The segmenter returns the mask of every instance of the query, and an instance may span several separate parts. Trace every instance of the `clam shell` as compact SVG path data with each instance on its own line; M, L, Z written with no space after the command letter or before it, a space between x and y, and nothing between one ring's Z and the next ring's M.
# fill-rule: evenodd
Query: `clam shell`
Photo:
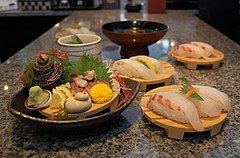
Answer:
M38 110L39 109L48 107L50 104L51 98L52 100L52 95L50 91L48 90L43 90L43 92L48 94L48 97L43 103L34 105L28 106L28 99L26 99L25 103L25 107L30 110Z

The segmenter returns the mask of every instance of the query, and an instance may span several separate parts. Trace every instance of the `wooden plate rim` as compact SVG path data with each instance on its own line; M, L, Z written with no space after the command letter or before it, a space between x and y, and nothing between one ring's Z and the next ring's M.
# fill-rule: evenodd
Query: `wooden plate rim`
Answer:
M204 59L202 58L198 59L194 58L184 57L178 56L174 54L170 54L170 56L171 56L177 60L178 61L186 63L191 63L204 64L204 65L208 64L212 64L217 62L221 62L219 61L223 60L224 56L224 53L220 51L215 49L215 52L221 56L219 57L215 57L211 56L210 55L209 60Z

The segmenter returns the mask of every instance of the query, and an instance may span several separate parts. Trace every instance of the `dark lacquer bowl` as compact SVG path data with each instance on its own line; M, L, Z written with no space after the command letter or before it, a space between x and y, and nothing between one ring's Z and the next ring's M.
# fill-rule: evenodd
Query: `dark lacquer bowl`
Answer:
M142 5L139 3L127 3L125 7L125 9L129 12L138 12L142 9Z
M127 87L132 89L130 92L130 98L120 107L119 108L112 111L108 110L109 111L102 112L99 114L91 117L78 120L62 120L64 121L51 120L47 119L37 111L32 111L25 108L24 103L28 96L28 94L26 88L22 89L16 96L14 96L8 106L8 110L11 114L24 123L25 123L30 126L37 129L62 131L75 130L79 130L92 127L98 126L108 121L110 121L117 117L124 110L129 106L135 97L138 92L140 87L140 83L137 82L130 79L124 79L127 86Z
M148 55L149 53L148 49L148 45L152 44L156 42L162 38L165 35L169 28L167 25L161 23L145 21L138 21L135 20L131 21L121 21L104 24L102 27L102 31L105 36L110 40L115 43L122 46L121 49L120 53L123 58L126 58L131 57L137 55Z

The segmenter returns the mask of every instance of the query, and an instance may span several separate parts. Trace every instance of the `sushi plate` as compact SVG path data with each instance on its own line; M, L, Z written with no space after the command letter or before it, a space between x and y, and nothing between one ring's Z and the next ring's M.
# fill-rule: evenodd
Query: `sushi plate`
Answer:
M166 86L154 89L146 93L141 100L141 102L140 106L143 113L146 119L158 126L164 128L166 132L168 137L174 139L183 140L185 132L186 133L199 132L192 128L190 124L177 123L177 122L171 120L166 118L166 117L159 115L155 113L150 109L146 106L147 103L151 95L152 95L158 92L170 91L171 90L180 88L180 86L178 85L173 85L169 86ZM202 118L200 119L203 125L205 130L203 131L210 131L210 136L213 136L219 133L221 130L223 123L227 117L228 113L220 113L222 114L218 117L208 118Z
M173 73L175 69L174 68L172 65L164 61L159 60L159 61L163 67L166 71L168 73L165 73L157 74L156 78L152 79L147 79L149 80L144 79L136 78L123 75L119 75L120 77L125 78L129 78L135 81L141 82L139 83L141 84L140 91L146 91L148 85L152 85L157 84L164 83L164 85L170 85L173 77Z
M133 90L127 92L129 92L128 100L126 100L120 107L111 109L111 107L110 107L103 111L94 115L92 115L82 119L59 120L55 120L49 119L44 116L37 111L35 110L30 110L25 107L25 101L28 97L28 93L29 89L27 87L23 87L11 100L8 104L8 111L15 117L20 121L31 127L31 128L46 131L51 131L59 133L59 131L79 131L86 132L85 128L86 129L93 128L93 129L97 129L97 128L101 129L103 125L114 120L115 119L129 106L136 96L138 92L140 87L140 83L137 82L129 79L124 79L124 83L125 81L127 89L131 89ZM122 97L116 97L118 98L118 102L122 101Z
M215 51L218 55L218 57L212 56L209 57L209 59L205 59L201 58L200 59L192 58L183 57L172 54L170 55L178 61L184 63L185 66L189 69L191 69L196 70L198 65L211 65L213 70L214 69L215 69L220 67L220 63L223 59L225 54L220 51L215 49Z
M113 92L113 98L109 101L103 104L98 104L92 103L92 104L91 108L86 111L81 113L82 114L71 114L71 117L78 117L78 119L87 117L98 113L108 108L113 108L117 106L118 102L119 91L117 92ZM41 114L47 117L50 117L55 113L59 111L59 109L54 109L49 107L47 108L38 110Z

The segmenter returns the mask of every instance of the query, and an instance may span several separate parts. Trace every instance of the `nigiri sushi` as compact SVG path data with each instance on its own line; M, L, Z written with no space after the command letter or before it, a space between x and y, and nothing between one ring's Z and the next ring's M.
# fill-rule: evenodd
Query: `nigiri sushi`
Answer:
M231 103L230 99L227 95L227 94L224 93L215 88L207 86L194 85L192 86L198 88L201 93L203 93L209 97L217 104L214 105L218 106L218 109L222 110L220 111L230 112L231 108Z
M119 60L114 62L112 68L113 70L122 75L126 75L127 76L140 78L147 79L155 78L156 74L150 69L145 66L145 65L138 61L133 59L121 59Z
M147 67L154 71L156 73L161 73L163 72L163 68L161 64L157 59L146 56L140 55L132 57L129 59L133 59L143 63L147 65Z
M215 51L215 49L210 45L202 42L198 42L194 41L190 43L202 49L203 54L207 54L205 55L210 56L212 55L218 57L219 56Z
M181 123L190 123L193 128L197 131L203 131L204 129L203 125L201 123L197 109L194 104L190 101L183 95L179 93L173 92L169 91L171 92L159 92L151 96L147 104L147 106L151 108L156 113L166 117L167 118L175 121Z
M210 56L214 56L218 57L219 56L216 52L214 48L210 45L202 42L197 42L193 41L195 42L185 43L187 44L182 44L176 47L169 52L169 55L174 54L178 56L193 58L197 58L198 59L200 58L209 59Z
M198 100L190 97L188 98L196 107L201 118L202 117L215 117L220 116L222 110L220 109L219 108L216 102L210 98L207 94L202 91L199 91L198 93L203 99L203 101Z
M184 44L182 44L176 47L168 53L170 54L168 55L174 54L178 56L193 58L203 58L208 59L209 55L210 57L209 53L204 52L201 48L192 44L188 43Z

